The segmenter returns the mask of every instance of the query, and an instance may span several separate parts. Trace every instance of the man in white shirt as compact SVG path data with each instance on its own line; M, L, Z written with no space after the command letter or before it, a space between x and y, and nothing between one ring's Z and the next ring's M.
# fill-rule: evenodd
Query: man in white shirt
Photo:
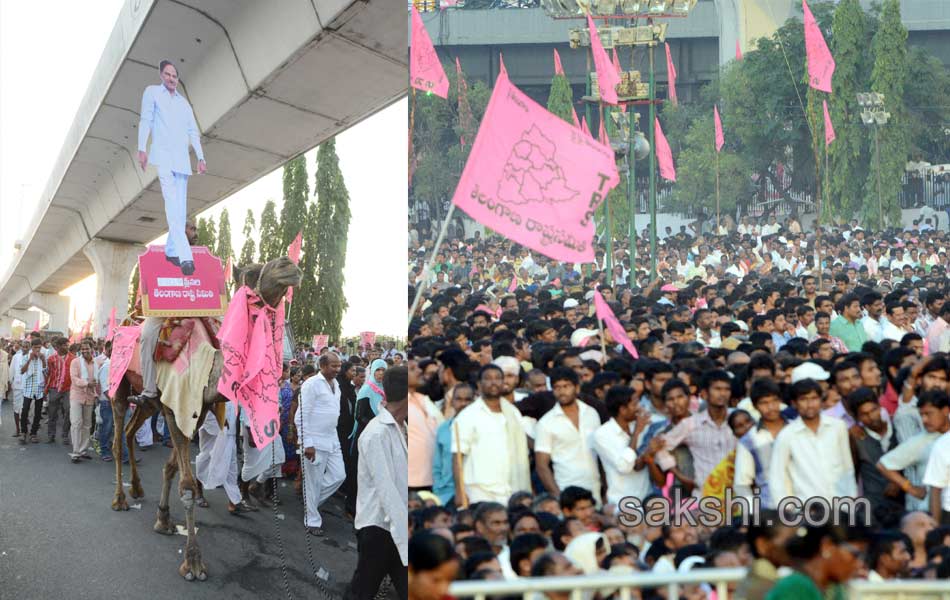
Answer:
M649 471L642 462L638 465L638 457L636 450L640 436L650 422L650 415L644 410L639 410L639 401L630 387L616 386L607 391L605 404L611 418L594 432L592 446L599 457L607 479L607 502L619 505L621 499L632 496L641 500L650 493L651 485Z
M169 232L165 250L166 259L180 267L184 275L191 276L195 269L191 249L185 236L185 222L187 211L187 181L191 173L189 153L189 144L194 147L198 160L198 174L206 173L206 165L200 142L200 134L191 107L186 99L177 91L178 81L178 70L172 62L163 59L160 64L161 85L148 86L143 93L138 140L138 161L143 171L148 163L156 166L164 200ZM150 132L152 136L151 155L145 151Z
M459 413L453 424L452 447L456 503L497 502L506 505L511 495L518 491L527 491L531 489L527 439L518 409L501 397L505 387L502 368L490 363L482 368L479 375L479 398Z
M923 485L929 486L931 515L942 525L950 525L950 432L942 434L933 445L924 475Z
M552 370L550 378L553 393L558 403L538 421L535 443L536 465L539 477L548 493L555 497L559 497L562 489L569 486L576 486L589 490L600 506L600 478L595 455L591 443L593 434L601 425L597 410L578 400L580 389L578 374L571 369L560 367Z
M23 362L29 353L29 345L22 341L14 344L15 353L12 358L9 372L10 384L12 391L14 419L16 430L14 437L20 437L20 412L22 408L23 400L23 387L22 368Z
M841 419L821 415L822 389L818 383L808 378L794 383L791 388L791 397L799 414L798 418L786 425L778 435L773 445L769 471L770 495L775 508L784 498L795 496L803 502L812 497L822 497L830 503L834 497L857 497L857 488L847 428Z
M867 335L867 340L880 343L884 336L884 324L882 317L885 308L882 296L876 292L870 292L865 294L861 299L861 305L867 314L861 319L861 323Z
M354 525L357 530L358 550L358 562L346 597L358 600L370 600L374 598L385 575L389 575L400 600L406 600L408 596L406 568L408 564L408 370L405 365L386 370L383 383L387 404L365 428L358 441L359 451L357 507Z
M305 524L310 535L323 536L322 519L318 509L342 484L345 479L345 471L341 447L336 428L339 419L341 392L336 380L341 367L341 360L336 353L327 353L320 357L318 374L305 382L301 387L299 405L294 421L300 441L304 500L306 509Z

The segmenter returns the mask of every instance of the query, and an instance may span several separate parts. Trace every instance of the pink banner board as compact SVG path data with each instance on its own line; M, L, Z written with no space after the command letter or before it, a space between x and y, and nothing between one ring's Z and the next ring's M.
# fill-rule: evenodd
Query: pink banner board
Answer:
M198 246L192 247L195 266L195 272L190 276L183 275L180 268L175 266L166 260L164 254L164 246L150 246L146 252L139 256L140 284L143 314L147 316L219 316L225 313L227 306L225 287L224 270L221 260L212 254L207 248Z

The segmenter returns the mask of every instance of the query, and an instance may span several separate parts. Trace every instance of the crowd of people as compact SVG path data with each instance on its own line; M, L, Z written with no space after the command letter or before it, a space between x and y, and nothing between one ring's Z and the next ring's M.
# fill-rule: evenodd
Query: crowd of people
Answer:
M928 214L904 229L870 232L853 223L815 230L794 217L660 231L654 278L648 239L640 238L631 269L629 240L615 240L610 258L605 244L595 244L596 263L583 265L554 261L509 241L454 225L438 249L427 231L410 232L409 304L421 286L422 296L409 327L409 578L410 596L436 600L452 581L635 572L670 573L717 567L745 567L749 575L729 589L740 598L771 600L840 597L848 581L950 578L950 280L947 276L950 236ZM595 306L601 296L622 327L634 353L602 327ZM711 598L712 582L682 588L686 598ZM632 597L664 597L665 590L636 589Z
M204 491L223 486L229 513L255 512L281 502L274 494L273 478L291 478L305 505L304 524L309 535L325 537L320 506L339 491L347 516L357 531L359 563L348 593L352 598L373 599L387 574L401 599L406 597L405 580L407 531L404 526L407 501L407 445L406 441L407 371L403 354L390 342L349 355L334 348L313 349L300 345L284 364L279 383L280 433L272 448L255 448L244 411L227 401L223 428L210 412L191 441L198 445L195 473L200 484L198 506L210 507ZM112 404L108 392L112 342L90 338L75 341L34 330L24 339L0 340L0 400L10 400L14 417L8 428L22 445L59 442L69 447L68 457L75 464L93 460L96 453L103 463L113 461L114 429ZM154 444L172 445L161 412L142 425L135 435L137 451L146 451ZM127 465L130 458L122 438L119 453ZM125 423L140 408L130 404Z

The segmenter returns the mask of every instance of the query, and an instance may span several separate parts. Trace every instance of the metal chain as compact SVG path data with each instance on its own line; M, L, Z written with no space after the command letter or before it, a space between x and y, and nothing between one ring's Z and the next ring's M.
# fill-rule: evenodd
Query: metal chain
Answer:
M281 534L277 504L272 502L274 516L275 528L278 543L278 547L283 584L289 600L293 600L293 596L290 589L283 543ZM272 441L272 466L276 460L275 447ZM276 498L277 491L276 482L276 478L273 478L274 484L274 498Z
M314 561L309 531L307 531L306 523L307 507L307 491L305 475L305 470L303 462L307 458L298 452L298 461L301 478L301 485L304 516L305 541L306 545L308 559L319 590L326 597L332 599L338 598L325 586L327 585L319 575ZM301 443L298 447L302 448L302 443L304 439L303 425L304 421L302 410L302 392L298 401L298 411L301 411L301 417L300 430L298 439Z

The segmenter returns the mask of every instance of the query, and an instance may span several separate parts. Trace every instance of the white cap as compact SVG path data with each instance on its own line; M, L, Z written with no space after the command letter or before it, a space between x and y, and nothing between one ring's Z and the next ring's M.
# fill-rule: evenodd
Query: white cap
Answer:
M594 336L598 335L599 331L591 329L581 328L573 332L570 339L572 346L583 346L588 339Z
M571 308L576 308L579 304L577 300L572 298L569 298L564 301L563 307L565 310Z
M516 375L520 373L521 368L520 364L516 358L508 356L499 356L492 361L492 363L502 369L503 372L507 374L514 374Z
M829 380L830 373L816 363L810 362L804 362L792 370L791 379L792 384L796 383L801 380L810 379L817 381Z

